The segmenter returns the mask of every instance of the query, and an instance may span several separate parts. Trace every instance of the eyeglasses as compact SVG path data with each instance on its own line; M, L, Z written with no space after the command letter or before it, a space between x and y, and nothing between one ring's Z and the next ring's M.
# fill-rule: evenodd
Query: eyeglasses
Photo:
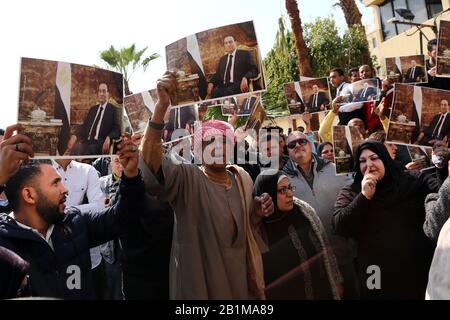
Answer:
M289 185L287 187L283 187L283 188L277 190L278 193L282 193L283 195L287 195L288 191L295 192L296 188L295 186Z
M294 149L296 147L297 143L300 145L304 146L305 145L309 142L307 139L302 138L300 139L299 139L292 141L287 144L287 147L290 149Z

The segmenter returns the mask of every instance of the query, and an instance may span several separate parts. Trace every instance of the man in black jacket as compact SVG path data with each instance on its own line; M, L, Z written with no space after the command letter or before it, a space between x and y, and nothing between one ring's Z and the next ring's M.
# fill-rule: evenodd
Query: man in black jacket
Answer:
M138 151L127 136L124 140L118 153L124 170L119 189L117 203L113 206L98 212L83 213L75 208L65 209L67 190L62 183L60 175L50 164L33 164L22 166L6 183L6 193L15 213L10 215L0 214L0 245L17 253L30 264L29 274L32 294L38 296L56 297L66 299L95 299L89 249L117 237L123 233L124 226L136 219L139 212L145 210L144 185L137 168Z
M68 150L74 155L93 155L108 154L110 146L111 140L120 138L120 127L119 112L115 106L108 102L109 94L107 84L102 83L99 85L97 98L99 103L96 105L91 107L83 123L77 129L75 133L68 142Z
M249 83L250 79L256 77L258 73L258 69L256 64L249 51L237 49L235 39L231 36L224 37L224 45L226 54L220 59L216 73L213 76L208 84L207 93L207 99L211 98L215 98L232 95L243 93L249 91Z

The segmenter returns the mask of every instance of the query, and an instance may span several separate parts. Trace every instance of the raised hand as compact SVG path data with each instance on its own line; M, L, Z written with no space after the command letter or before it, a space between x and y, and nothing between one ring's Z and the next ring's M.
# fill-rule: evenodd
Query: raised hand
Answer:
M32 142L29 137L20 133L23 129L21 125L17 124L12 126L7 127L5 132L4 139L0 145L0 184L3 184L19 170L21 163L29 160L29 158L34 156L34 153L32 149ZM13 135L16 130L17 134Z
M254 212L256 216L261 217L267 217L273 214L274 210L274 205L272 199L268 193L264 193L260 196L254 198Z
M176 75L174 72L166 71L162 77L157 80L157 88L158 100L155 107L155 111L152 116L152 121L159 123L163 122L164 116L169 108L171 99L176 91L177 85Z
M364 177L361 183L361 192L368 200L372 199L376 191L376 187L377 181L376 177L372 174L369 173L369 167L367 167L365 173L364 172Z
M118 156L126 177L131 178L138 176L138 167L139 155L138 148L135 143L135 139L131 135L127 133L122 133L122 142L118 146L119 151L117 153Z

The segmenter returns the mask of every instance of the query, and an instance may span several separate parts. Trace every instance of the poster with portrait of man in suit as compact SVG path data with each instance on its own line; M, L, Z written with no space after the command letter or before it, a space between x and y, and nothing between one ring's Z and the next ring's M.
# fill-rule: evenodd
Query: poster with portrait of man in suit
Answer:
M253 22L248 21L211 29L188 36L166 46L166 61L168 70L176 72L178 77L178 85L176 94L172 98L172 106L179 106L208 101L212 99L225 98L242 94L266 90L266 84L260 51Z
M354 82L349 85L347 90L343 96L341 103L343 104L368 102L377 101L380 99L381 91L380 86L381 84L379 78L372 78L370 79L365 79Z
M385 59L387 76L391 81L393 83L428 83L428 75L426 71L425 55L411 55L409 56L389 57Z
M310 113L315 113L328 110L330 109L331 96L329 84L327 78L309 78L305 79L301 79L300 81L284 84L284 90L286 99L288 104L288 108L291 115L304 113L306 111Z
M436 56L437 60L436 76L441 77L450 77L450 21L442 20L440 21L438 37L437 54Z
M393 143L419 146L432 147L436 142L441 141L447 145L450 140L450 91L403 84L396 84L394 96L386 140Z
M348 126L338 125L332 127L332 133L333 147L335 163L336 175L354 173L354 164L355 162L354 155L358 146L365 140L358 127L352 126Z
M118 73L94 67L64 62L27 58L21 58L21 65L18 113L18 120L25 128L25 133L31 137L33 141L36 158L93 158L113 154L124 130L123 119L123 76Z
M222 113L223 116L232 116L236 114L238 116L249 116L254 108L256 107L259 102L260 97L260 93L250 93L220 100L221 103Z
M128 117L131 124L132 130L134 134L138 133L143 134L146 128L148 120L150 119L155 109L157 98L157 94L156 89L151 89L140 93L129 95L124 97L124 107Z

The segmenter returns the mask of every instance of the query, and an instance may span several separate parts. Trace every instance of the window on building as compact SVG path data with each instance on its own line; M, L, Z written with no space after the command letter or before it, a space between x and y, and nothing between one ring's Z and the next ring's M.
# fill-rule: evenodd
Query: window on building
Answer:
M373 48L377 48L377 40L374 36L372 39L372 46Z
M436 15L443 11L443 8L441 0L426 0L427 12L429 18L436 17Z
M386 0L379 6L380 8L381 23L384 39L386 40L399 34L411 28L410 26L406 25L387 23L388 20L395 17L400 20L404 19L396 13L395 9L405 8L411 10L415 17L413 22L422 23L434 17L443 10L442 4L441 0Z

